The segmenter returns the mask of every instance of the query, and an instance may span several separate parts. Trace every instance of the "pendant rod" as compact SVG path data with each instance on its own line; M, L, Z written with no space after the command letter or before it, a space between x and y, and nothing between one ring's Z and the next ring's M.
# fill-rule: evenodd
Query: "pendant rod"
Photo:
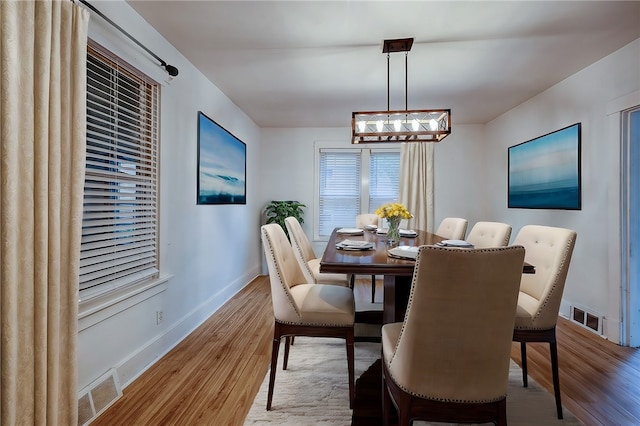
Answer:
M390 110L390 53L387 53L387 110Z
M405 52L405 110L408 110L408 52Z

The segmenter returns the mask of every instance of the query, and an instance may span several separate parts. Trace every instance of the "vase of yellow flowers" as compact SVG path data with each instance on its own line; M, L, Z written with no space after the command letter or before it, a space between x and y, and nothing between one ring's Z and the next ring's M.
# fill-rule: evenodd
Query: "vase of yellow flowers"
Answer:
M387 234L387 245L398 245L400 238L400 223L402 219L408 219L413 218L413 216L402 203L390 203L380 206L375 213L380 217L387 220L388 225Z

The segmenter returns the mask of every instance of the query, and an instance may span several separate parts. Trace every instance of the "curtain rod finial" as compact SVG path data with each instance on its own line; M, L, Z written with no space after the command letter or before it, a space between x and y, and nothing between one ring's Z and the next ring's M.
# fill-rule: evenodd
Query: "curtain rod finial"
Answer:
M163 66L169 75L173 77L177 76L179 72L179 70L174 66L164 63Z

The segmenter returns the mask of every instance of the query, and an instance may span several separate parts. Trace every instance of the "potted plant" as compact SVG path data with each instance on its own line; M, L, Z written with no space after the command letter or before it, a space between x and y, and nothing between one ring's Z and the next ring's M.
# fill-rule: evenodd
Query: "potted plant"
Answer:
M267 224L276 223L280 225L283 229L288 238L289 238L288 232L285 223L285 219L288 217L294 217L301 223L305 222L303 218L304 213L302 209L305 205L297 201L279 201L273 200L265 207L266 222Z

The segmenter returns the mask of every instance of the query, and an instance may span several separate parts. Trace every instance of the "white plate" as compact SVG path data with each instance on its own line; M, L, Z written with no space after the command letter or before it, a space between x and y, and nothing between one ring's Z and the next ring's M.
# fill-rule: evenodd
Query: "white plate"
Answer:
M395 257L398 257L416 260L418 252L418 247L414 246L398 246L387 251L387 253Z
M342 250L368 250L374 247L373 243L367 241L346 240L336 243L336 248Z
M474 248L473 244L463 240L444 240L438 243L437 244L437 245L449 247L455 247Z
M335 231L339 234L358 235L360 235L364 233L363 229L357 228L342 228Z
M374 231L378 229L377 225L370 224L372 225L366 225L365 224L364 229L371 231Z
M401 229L399 230L400 236L407 237L417 237L417 232L414 230L407 230Z

